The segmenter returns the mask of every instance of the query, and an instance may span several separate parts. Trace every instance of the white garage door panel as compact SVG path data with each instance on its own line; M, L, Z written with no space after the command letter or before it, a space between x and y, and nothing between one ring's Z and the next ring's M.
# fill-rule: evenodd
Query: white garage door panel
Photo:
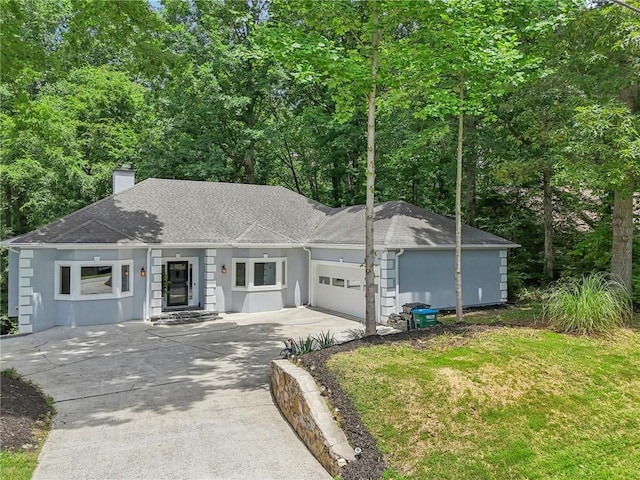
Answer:
M350 266L346 267L342 265L338 266L320 264L315 268L316 272L314 281L315 285L315 302L316 306L355 316L361 318L365 318L365 313L364 268L359 266Z

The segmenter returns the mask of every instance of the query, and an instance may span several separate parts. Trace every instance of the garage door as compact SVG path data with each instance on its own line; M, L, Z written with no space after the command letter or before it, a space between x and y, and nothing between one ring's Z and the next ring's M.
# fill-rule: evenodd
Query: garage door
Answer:
M365 318L365 272L363 267L359 265L350 265L342 263L329 264L325 263L317 263L314 269L314 305L323 308L355 316L361 318Z

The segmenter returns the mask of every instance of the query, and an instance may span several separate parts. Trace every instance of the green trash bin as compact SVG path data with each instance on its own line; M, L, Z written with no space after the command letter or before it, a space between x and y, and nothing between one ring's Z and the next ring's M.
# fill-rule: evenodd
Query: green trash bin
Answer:
M433 325L437 324L437 316L439 311L435 309L413 309L411 313L413 318L416 328L424 328Z

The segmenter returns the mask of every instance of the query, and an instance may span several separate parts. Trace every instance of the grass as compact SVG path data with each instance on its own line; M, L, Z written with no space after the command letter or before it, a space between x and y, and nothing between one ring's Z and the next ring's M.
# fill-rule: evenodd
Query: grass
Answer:
M475 479L540 478L571 479L602 478L639 479L640 433L640 332L624 328L605 338L576 337L548 331L523 328L492 330L470 337L443 335L426 341L425 348L416 349L405 343L363 348L331 357L328 364L354 403L368 429L372 432L389 465L387 479Z
M543 308L541 300L534 300L517 306L513 305L505 305L504 307L493 309L481 309L466 311L464 315L465 322L473 324L483 324L490 325L499 323L514 326L529 326L534 325L543 326L547 323L543 320ZM451 312L443 315L439 315L438 320L445 324L456 322L455 312Z
M40 449L26 452L14 452L0 451L0 472L2 472L2 478L17 480L30 480L35 469L36 468Z

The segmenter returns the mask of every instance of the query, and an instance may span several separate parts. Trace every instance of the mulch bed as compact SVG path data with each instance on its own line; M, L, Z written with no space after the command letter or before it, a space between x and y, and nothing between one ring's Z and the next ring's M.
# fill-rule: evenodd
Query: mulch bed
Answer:
M45 425L50 411L44 395L38 388L23 380L1 374L0 379L0 450L8 451L29 450L37 449L38 444L37 434Z
M342 479L347 480L366 480L381 479L386 466L383 456L376 446L376 441L363 424L352 402L326 367L327 360L336 353L354 350L358 348L379 345L387 345L400 342L408 342L416 348L425 348L423 340L444 334L468 336L473 335L479 332L501 328L501 324L489 326L483 325L452 324L448 325L438 325L424 329L383 336L373 336L345 343L329 348L320 350L301 356L299 364L308 370L314 377L318 384L326 387L325 393L330 404L336 409L340 421L340 425L351 445L361 449L361 453L358 457L358 461L348 464L343 470Z

